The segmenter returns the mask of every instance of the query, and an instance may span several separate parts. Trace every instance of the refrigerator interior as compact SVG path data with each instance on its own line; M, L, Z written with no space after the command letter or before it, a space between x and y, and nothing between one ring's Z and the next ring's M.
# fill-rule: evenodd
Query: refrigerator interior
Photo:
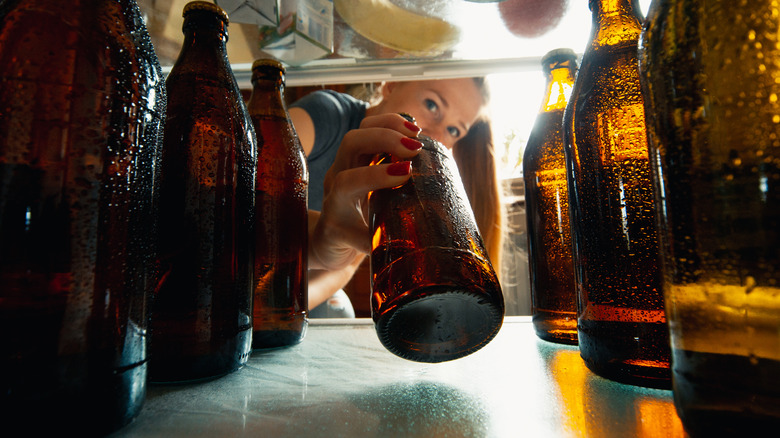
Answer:
M394 81L459 77L486 76L491 90L491 120L498 159L498 170L504 191L505 223L504 255L500 273L502 289L505 295L507 315L531 315L523 183L520 162L543 95L544 80L540 64L541 57L550 50L567 47L582 55L590 33L591 16L587 0L471 0L216 0L230 15L228 55L240 87L248 94L250 89L251 65L256 58L274 56L263 48L270 32L282 33L281 28L291 23L279 15L285 10L298 7L298 20L305 14L301 7L319 8L316 19L327 18L332 45L323 55L307 61L282 57L287 69L286 95L299 96L314 89L328 87L341 91L364 92L382 81ZM169 71L179 53L183 39L181 29L183 8L189 0L138 0L164 71ZM401 19L409 20L409 12L427 18L411 17L425 25L445 22L454 33L438 45L431 41L423 26L405 30L409 35L401 41L391 32L384 32L389 42L384 45L382 32L366 37L357 28L365 33L378 26L391 28ZM398 42L416 47L437 48L427 52L398 50ZM357 316L369 316L367 303L355 303ZM297 34L293 50L302 48L307 39ZM266 18L260 11L275 6L276 17ZM641 12L646 13L651 0L640 0ZM362 279L353 281L365 284L368 272L365 268ZM352 13L359 8L364 15ZM345 15L355 26L348 24Z

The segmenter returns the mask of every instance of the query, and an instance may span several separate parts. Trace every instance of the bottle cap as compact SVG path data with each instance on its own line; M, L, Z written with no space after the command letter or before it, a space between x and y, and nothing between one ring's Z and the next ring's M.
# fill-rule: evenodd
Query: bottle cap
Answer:
M262 67L270 67L278 69L284 73L285 69L282 63L276 59L270 58L262 58L254 61L252 65L252 70Z
M576 60L577 56L573 50L569 48L557 48L559 49L554 49L548 52L541 58L541 62L542 66L546 65L553 59L558 58L563 60L567 59Z
M203 1L193 1L186 4L183 10L182 16L185 17L189 13L193 11L206 11L211 12L219 16L225 23L229 23L228 15L221 7L214 3Z

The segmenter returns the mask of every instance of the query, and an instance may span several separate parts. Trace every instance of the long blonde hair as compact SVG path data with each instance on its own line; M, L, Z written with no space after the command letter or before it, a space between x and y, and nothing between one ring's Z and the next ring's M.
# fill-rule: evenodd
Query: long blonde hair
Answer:
M465 136L456 142L453 148L453 155L457 165L478 226L493 267L500 276L501 261L504 232L504 222L501 199L501 191L498 178L491 125L486 118L481 118L473 124Z

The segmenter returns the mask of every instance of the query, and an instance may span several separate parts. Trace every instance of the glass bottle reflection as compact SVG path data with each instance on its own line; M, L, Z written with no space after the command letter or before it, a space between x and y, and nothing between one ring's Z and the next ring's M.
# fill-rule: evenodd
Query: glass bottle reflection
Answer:
M139 414L147 390L147 299L154 289L160 149L166 102L164 76L135 0L28 0L0 2L0 410L5 434L64 435L103 435L122 426Z
M574 285L574 270L572 262L571 230L569 220L569 204L563 141L562 124L563 114L573 87L577 68L576 55L571 49L557 49L546 54L541 61L546 78L546 89L541 108L526 146L522 163L525 185L526 219L527 217L533 322L537 335L548 341L573 344L577 344L576 291Z
M160 266L162 273L152 306L150 350L150 379L154 382L176 382L209 378L232 372L245 364L251 351L251 303L253 250L254 188L256 157L255 135L225 50L228 15L213 3L197 1L186 4L183 12L185 41L180 56L167 78L169 97L164 139L160 224Z
M258 59L253 63L252 76L253 89L247 106L258 138L258 166L256 188L256 255L254 275L255 286L253 296L253 348L279 347L295 344L303 340L308 324L307 262L308 234L308 169L304 153L287 111L283 98L285 69L281 63L272 59Z
M670 387L670 355L668 331L664 310L658 256L653 193L650 178L643 102L637 63L637 45L642 19L637 0L590 0L593 21L591 37L582 60L571 99L564 115L565 152L567 161L576 286L578 297L578 338L581 354L589 368L601 376L625 383L664 388Z
M664 273L664 291L671 332L674 397L682 421L691 436L744 436L765 434L780 422L780 231L780 81L778 30L780 23L776 1L761 0L739 3L720 0L665 0L653 2L640 45L640 69L647 99L648 137L657 204Z

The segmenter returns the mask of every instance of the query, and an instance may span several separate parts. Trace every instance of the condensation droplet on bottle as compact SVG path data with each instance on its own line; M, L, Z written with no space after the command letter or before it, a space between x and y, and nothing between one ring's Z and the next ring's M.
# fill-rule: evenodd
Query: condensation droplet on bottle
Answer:
M757 286L757 284L754 277L750 276L747 276L745 280L745 294L750 294Z

